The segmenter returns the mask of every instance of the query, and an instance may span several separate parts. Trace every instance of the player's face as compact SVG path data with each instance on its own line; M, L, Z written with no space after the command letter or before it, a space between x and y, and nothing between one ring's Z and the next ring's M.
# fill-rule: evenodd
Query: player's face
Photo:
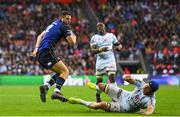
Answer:
M151 88L148 84L144 86L143 91L144 95L150 95L151 93Z
M63 22L67 24L70 24L71 22L71 16L69 15L65 15L63 18Z
M105 25L103 23L99 23L98 22L97 27L98 32L105 33Z

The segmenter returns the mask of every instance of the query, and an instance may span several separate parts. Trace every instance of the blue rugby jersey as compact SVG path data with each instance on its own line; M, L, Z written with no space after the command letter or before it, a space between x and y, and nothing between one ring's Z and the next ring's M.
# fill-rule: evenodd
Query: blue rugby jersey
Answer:
M49 49L55 50L54 49L57 43L62 37L66 38L68 36L72 34L72 30L68 27L70 26L68 26L59 19L55 21L50 24L44 31L45 31L45 35L44 35L39 47L39 51L46 48Z

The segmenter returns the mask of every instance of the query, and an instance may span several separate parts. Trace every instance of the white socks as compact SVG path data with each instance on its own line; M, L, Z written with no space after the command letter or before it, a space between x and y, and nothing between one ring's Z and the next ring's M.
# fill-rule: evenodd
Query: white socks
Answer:
M88 102L88 101L81 100L80 103L86 106L88 106L93 102Z
M47 82L43 85L47 85L49 89L51 87L49 83Z
M54 92L59 92L60 94L60 91L57 87L56 89L55 87Z

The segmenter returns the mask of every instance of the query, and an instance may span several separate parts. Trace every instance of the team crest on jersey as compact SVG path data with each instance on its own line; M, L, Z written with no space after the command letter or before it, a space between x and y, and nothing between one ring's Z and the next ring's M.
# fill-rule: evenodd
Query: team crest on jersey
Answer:
M47 64L48 66L52 65L52 62L48 62Z

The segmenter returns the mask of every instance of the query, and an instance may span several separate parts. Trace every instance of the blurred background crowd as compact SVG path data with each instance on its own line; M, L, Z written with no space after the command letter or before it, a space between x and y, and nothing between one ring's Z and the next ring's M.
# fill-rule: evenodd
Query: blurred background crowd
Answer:
M34 48L36 37L53 21L58 18L61 10L69 10L72 14L72 28L77 36L77 44L70 48L63 39L57 45L57 54L65 63L68 67L71 75L93 75L95 66L95 55L92 55L89 47L89 43L92 35L96 33L91 27L92 27L91 23L88 18L83 15L83 10L80 6L82 0L37 0L39 1L31 0L22 1L12 0L0 0L0 40L1 38L0 47L0 74L16 74L35 75L47 73L50 73L51 71L43 69L39 65L35 58L29 57ZM127 0L87 0L91 9L98 19L106 24L108 32L114 33L123 46L122 50L119 52L115 52L117 60L130 60L132 61L138 59L138 54L140 50L143 55L149 74L172 74L170 75L180 74L180 5L178 0L149 0L145 1L133 0L125 1ZM128 70L131 74L132 70ZM137 73L137 71L133 71L133 73Z

